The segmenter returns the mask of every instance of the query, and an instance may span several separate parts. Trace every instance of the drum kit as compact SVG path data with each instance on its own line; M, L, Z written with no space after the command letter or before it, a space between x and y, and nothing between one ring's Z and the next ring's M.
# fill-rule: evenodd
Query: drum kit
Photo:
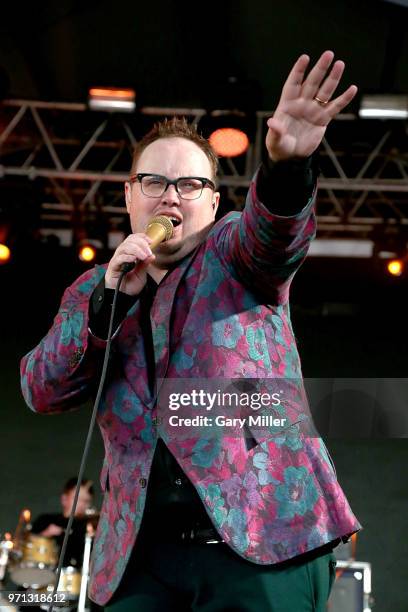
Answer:
M92 544L99 516L93 509L82 518L86 521L86 528L83 559L81 567L67 566L62 568L57 588L55 588L56 578L56 570L59 558L59 550L55 539L31 533L30 519L31 515L30 510L22 510L14 536L6 532L0 539L0 593L7 580L7 589L48 594L55 590L63 592L68 604L64 604L64 610L77 610L81 612L86 611L86 595L89 576L89 563ZM49 603L41 607L48 611ZM4 609L0 598L0 612ZM58 609L58 605L54 603L53 608ZM8 605L7 611L14 607Z

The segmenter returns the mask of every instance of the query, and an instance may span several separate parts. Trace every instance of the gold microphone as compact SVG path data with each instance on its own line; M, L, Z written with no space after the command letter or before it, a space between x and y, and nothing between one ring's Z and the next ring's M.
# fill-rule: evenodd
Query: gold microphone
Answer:
M169 240L173 234L173 224L169 217L164 215L160 215L152 218L147 227L145 232L148 237L152 239L152 243L149 245L152 252L161 242ZM130 262L122 264L121 268L122 272L128 273L133 269L137 262Z
M148 237L152 239L152 243L150 245L152 252L161 242L169 240L173 234L173 226L172 222L169 217L163 215L159 215L151 219L147 227L145 232Z

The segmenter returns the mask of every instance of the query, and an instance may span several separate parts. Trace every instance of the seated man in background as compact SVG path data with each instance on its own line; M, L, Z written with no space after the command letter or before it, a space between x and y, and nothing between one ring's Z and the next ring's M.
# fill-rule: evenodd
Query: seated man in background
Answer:
M65 553L63 566L73 566L79 569L82 565L87 521L89 517L89 510L92 514L92 507L94 496L93 482L83 478L81 485L78 501L75 513L75 517ZM60 550L61 548L73 503L77 479L74 477L68 480L64 486L60 497L61 511L57 513L43 514L37 517L32 524L32 533L41 536L54 538Z

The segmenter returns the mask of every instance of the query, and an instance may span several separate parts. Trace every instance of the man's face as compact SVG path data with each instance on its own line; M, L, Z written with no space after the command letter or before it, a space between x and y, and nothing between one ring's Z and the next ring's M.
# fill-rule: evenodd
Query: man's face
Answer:
M201 196L193 201L180 198L174 185L170 185L161 197L147 197L142 192L140 182L126 183L125 190L127 209L129 213L133 233L143 233L152 217L159 215L173 216L180 220L180 224L174 228L173 237L155 249L156 260L154 265L163 269L182 258L194 249L202 240L206 233L206 229L214 220L219 200L219 194L208 187L204 188ZM148 173L162 175L172 180L177 178L194 176L213 179L210 162L204 152L194 143L186 139L176 137L160 139L148 145L139 158L135 173Z
M91 507L93 499L86 486L81 486L76 509L75 516L83 516L87 510ZM60 499L62 508L63 516L68 517L71 511L74 499L75 490L74 488L66 493L62 494Z

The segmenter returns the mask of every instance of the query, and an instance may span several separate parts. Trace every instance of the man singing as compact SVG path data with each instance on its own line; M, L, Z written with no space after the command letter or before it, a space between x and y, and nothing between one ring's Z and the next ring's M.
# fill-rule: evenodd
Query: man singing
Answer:
M208 142L185 122L176 119L159 124L136 145L129 181L124 186L132 232L117 249L109 263L84 274L66 290L52 328L38 346L22 360L22 389L28 405L37 412L53 413L77 407L94 394L106 341L112 296L125 263L136 263L120 286L108 376L97 416L106 449L101 481L105 496L94 545L90 597L113 611L288 612L324 611L334 576L333 546L360 528L339 485L330 459L320 437L305 434L299 423L289 420L286 428L247 438L247 434L205 437L197 430L186 439L167 435L158 412L157 381L185 379L301 379L301 367L289 315L289 287L315 233L314 204L316 177L312 156L323 138L327 125L357 94L355 85L334 98L345 66L326 50L305 77L310 58L303 54L292 67L273 117L269 119L266 141L267 159L256 172L242 213L232 213L214 223L220 196L216 189L217 159ZM153 250L145 228L157 214L171 218L174 228L172 237Z

